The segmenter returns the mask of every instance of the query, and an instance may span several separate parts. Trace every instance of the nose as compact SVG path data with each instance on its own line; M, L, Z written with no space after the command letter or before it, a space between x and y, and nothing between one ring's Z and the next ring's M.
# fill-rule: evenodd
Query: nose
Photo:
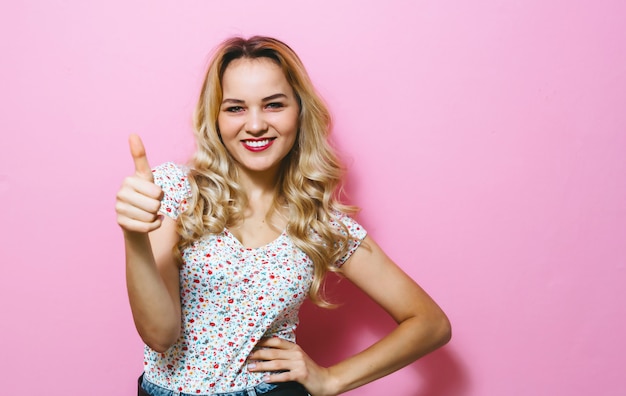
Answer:
M259 109L250 109L248 113L248 118L247 118L245 127L247 132L254 135L258 135L264 133L267 129L267 124L263 114Z

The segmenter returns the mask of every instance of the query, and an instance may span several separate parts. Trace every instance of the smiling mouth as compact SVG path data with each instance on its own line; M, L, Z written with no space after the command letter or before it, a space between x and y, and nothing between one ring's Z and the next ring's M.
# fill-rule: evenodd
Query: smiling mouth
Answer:
M243 143L244 147L252 151L260 151L270 147L273 142L276 138L265 138L267 139L249 140L242 140L242 145Z

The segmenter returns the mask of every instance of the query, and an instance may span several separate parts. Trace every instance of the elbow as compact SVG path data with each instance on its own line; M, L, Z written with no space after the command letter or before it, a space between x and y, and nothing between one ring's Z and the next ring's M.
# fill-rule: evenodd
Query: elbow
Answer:
M169 331L169 332L157 334L153 332L149 334L141 334L141 337L146 346L158 353L163 353L170 349L174 345L178 339L180 335L180 331Z
M431 313L428 321L427 322L430 335L430 339L433 351L447 344L451 340L452 334L452 329L450 320L440 307L436 307Z
M412 345L407 350L412 361L416 360L446 345L451 339L452 335L451 324L447 316L440 309L436 309L429 312L414 317L405 323L411 323L408 338L408 345Z
M152 340L144 338L143 339L144 343L151 349L159 353L163 353L170 349L174 344L175 340L170 342L169 340Z
M452 332L450 320L442 310L436 309L426 316L422 316L418 328L421 328L417 332L424 347L423 353L427 354L447 344L451 340Z
M445 313L441 312L437 319L433 322L433 332L437 341L436 349L445 345L451 340L452 336L452 329L450 321Z
M167 352L167 351L171 345L170 346L158 345L153 346L155 347L149 346L150 348L151 349L158 353L163 353Z
M148 342L144 339L144 343L151 349L156 352L160 353L164 353L174 344L164 343L160 343Z

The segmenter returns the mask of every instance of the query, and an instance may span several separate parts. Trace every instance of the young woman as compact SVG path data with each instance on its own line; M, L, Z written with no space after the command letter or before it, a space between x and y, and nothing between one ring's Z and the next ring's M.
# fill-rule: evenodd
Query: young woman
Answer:
M451 327L443 311L417 284L393 263L350 215L354 208L342 204L337 197L342 173L340 163L326 140L330 130L330 113L316 93L298 56L285 44L273 38L256 36L249 39L233 38L222 43L210 64L195 114L196 151L188 167L167 163L151 170L140 138L131 135L130 146L136 173L125 179L116 199L117 220L124 233L128 293L136 327L145 344L144 373L140 379L139 393L156 396L183 395L336 395L355 388L393 372L448 342ZM307 296L319 305L328 305L319 292L326 271L336 271L356 285L390 314L399 326L371 347L328 368L317 365L295 342L298 310Z

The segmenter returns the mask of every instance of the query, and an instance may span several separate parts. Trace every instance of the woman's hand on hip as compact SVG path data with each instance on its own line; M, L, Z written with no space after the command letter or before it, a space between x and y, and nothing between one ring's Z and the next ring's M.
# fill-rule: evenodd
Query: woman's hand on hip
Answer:
M265 382L272 383L295 381L303 385L312 396L332 396L336 394L332 390L331 378L328 369L318 365L296 344L276 337L262 339L257 345L255 350L248 356L248 371L253 372L269 372L265 377Z
M116 198L116 203L117 221L123 230L130 232L147 233L153 231L161 226L162 218L158 213L160 208L163 192L154 182L151 170L142 141L137 135L131 135L129 139L129 144L131 153L135 167L135 174L126 178L118 192Z

